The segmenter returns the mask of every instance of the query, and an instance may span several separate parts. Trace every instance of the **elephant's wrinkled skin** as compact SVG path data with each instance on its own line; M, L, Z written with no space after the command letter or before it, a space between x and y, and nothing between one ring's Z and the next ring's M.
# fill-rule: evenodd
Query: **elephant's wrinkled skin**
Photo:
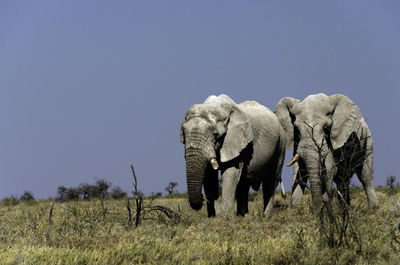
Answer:
M181 128L181 141L185 146L185 153L188 191L190 204L193 209L198 210L203 206L201 190L203 185L206 197L208 214L209 218L224 212L232 215L233 211L235 198L237 199L237 215L245 215L248 211L248 196L250 185L253 189L258 190L262 182L264 199L264 212L266 216L272 212L274 191L281 178L281 171L285 153L285 138L284 131L278 119L270 110L254 101L247 101L237 104L226 95L208 97L203 104L192 105L187 112ZM217 213L213 204L219 197L218 184L218 170L221 170L222 180L222 200L217 202Z
M297 206L301 201L307 181L309 178L313 204L317 208L321 207L323 198L330 198L332 194L332 181L336 182L340 199L350 203L349 192L350 179L355 172L364 188L368 201L369 206L373 208L377 207L378 203L375 191L373 175L373 150L371 134L358 106L347 97L339 94L328 96L324 94L309 95L302 101L290 97L282 98L277 105L274 112L278 117L286 133L287 147L292 150L295 158L292 163L296 160L294 170L294 184L292 190L292 206Z

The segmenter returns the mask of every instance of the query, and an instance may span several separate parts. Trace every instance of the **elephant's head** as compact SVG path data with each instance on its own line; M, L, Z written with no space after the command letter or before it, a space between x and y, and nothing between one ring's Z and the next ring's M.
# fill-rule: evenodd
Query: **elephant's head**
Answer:
M323 94L309 95L302 101L291 97L282 98L277 105L274 112L278 117L285 131L287 140L287 145L289 149L293 150L294 158L290 163L294 163L298 159L305 168L309 177L312 196L314 206L319 207L322 202L321 170L329 170L324 165L331 166L334 164L333 151L343 146L354 132L360 139L370 132L362 129L367 127L358 106L345 96L340 94L329 96Z
M221 164L238 157L240 153L253 139L252 131L249 123L242 111L238 108L235 102L226 95L208 97L203 104L192 105L187 112L181 128L180 135L181 142L185 145L185 153L188 191L190 204L193 209L198 210L202 208L202 196L201 191L204 178L209 174L215 174Z

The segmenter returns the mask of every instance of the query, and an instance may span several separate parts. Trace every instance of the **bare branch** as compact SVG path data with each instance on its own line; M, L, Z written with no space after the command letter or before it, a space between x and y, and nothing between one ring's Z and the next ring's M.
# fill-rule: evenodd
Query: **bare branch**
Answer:
M54 203L52 203L50 208L49 213L48 228L46 234L46 245L49 246L50 244L50 233L51 223L53 211Z
M129 202L129 197L128 199L127 206L129 217L128 225L131 225L133 219L135 219L135 226L137 227L141 220L152 219L154 218L153 214L160 220L163 215L170 219L176 220L180 218L180 215L175 212L171 209L167 207L163 206L147 206L143 205L143 198L138 190L137 183L137 179L133 165L131 162L131 168L134 179L134 195L136 203L136 212L132 218Z

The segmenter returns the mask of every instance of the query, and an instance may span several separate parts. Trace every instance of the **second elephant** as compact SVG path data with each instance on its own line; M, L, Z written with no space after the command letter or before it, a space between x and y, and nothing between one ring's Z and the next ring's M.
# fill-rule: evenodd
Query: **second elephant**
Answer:
M218 209L229 214L233 212L235 197L237 201L237 215L245 215L248 211L248 197L250 186L257 191L262 183L264 202L264 214L268 215L272 212L274 191L281 178L281 173L285 152L285 136L284 131L278 119L270 110L254 101L247 101L237 104L225 94L218 96L210 96L201 104L192 105L187 112L181 128L181 141L185 146L185 152L188 192L191 207L196 210L202 209L203 201L201 191L203 185L207 201L208 217L216 215L214 203L219 197L218 185L218 170L221 170L222 180L222 200L218 201L217 216Z
M322 93L308 96L303 101L293 98L287 97L280 100L275 109L275 113L279 118L286 133L288 148L293 150L294 158L289 164L295 164L292 203L293 207L300 203L308 178L309 180L313 203L316 208L320 208L325 194L332 198L332 180L337 184L340 199L350 204L349 189L350 180L353 174L357 175L365 190L369 206L374 209L378 204L374 186L373 171L373 150L371 134L358 106L346 96L339 94L328 96Z

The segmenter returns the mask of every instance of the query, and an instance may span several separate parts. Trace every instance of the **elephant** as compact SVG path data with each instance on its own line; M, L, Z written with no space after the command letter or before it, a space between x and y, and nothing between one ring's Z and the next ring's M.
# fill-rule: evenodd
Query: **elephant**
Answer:
M373 145L370 131L362 115L359 107L345 95L339 94L328 96L322 93L307 96L303 101L290 97L282 98L276 106L274 112L279 119L285 131L287 147L293 151L293 158L287 166L294 164L292 195L291 203L292 207L298 206L302 199L307 182L309 179L313 207L317 209L322 207L322 203L333 197L332 181L336 182L337 194L341 202L350 205L349 188L351 177L356 174L364 189L368 202L369 207L374 208L378 207L378 202L375 191L373 173Z
M237 202L237 215L244 216L248 213L248 197L250 186L255 190L259 190L262 183L264 206L264 215L269 216L272 212L273 207L274 191L281 178L281 172L285 154L285 133L278 119L272 111L255 101L247 101L237 104L227 95L222 94L218 96L213 95L208 97L202 104L194 104L188 109L180 130L180 139L185 147L185 155L188 195L191 208L199 211L203 205L202 186L206 197L208 218L224 214L233 215L235 198ZM218 172L221 172L222 180L222 201L218 200L219 194Z

